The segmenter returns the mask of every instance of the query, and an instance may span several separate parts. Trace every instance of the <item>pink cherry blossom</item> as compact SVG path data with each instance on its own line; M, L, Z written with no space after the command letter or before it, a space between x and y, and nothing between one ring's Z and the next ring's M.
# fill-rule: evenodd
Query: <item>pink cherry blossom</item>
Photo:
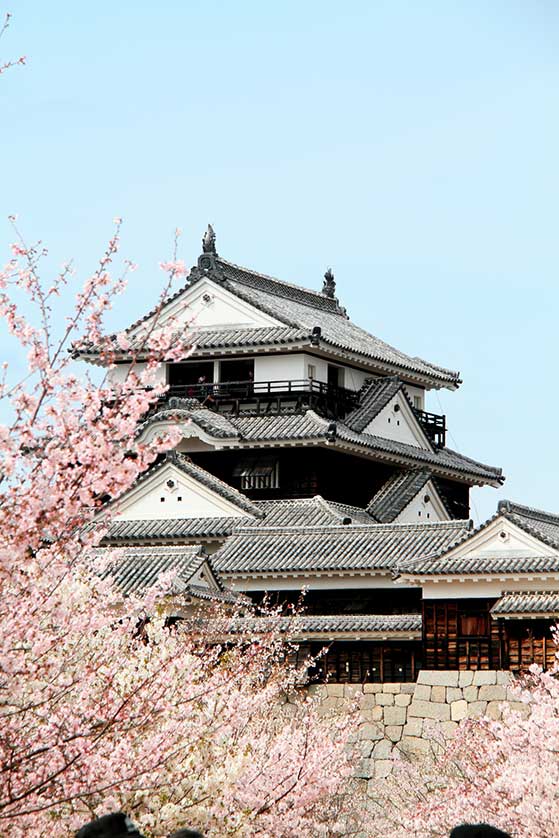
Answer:
M111 275L120 244L114 235L94 272L81 283L71 315L64 322L53 305L52 289L65 290L69 267L43 284L40 277L42 246L20 244L0 275L0 314L28 360L29 372L20 382L10 380L10 369L0 383L0 395L8 421L0 427L0 590L0 768L0 834L13 837L61 838L92 817L119 808L130 812L145 834L164 835L187 823L212 836L275 838L341 834L363 811L347 793L351 762L346 736L355 735L355 719L344 716L344 735L297 686L299 675L285 664L285 643L271 627L254 639L242 637L224 647L212 639L207 620L169 630L162 602L173 579L165 578L143 596L123 596L109 579L101 581L90 553L105 535L109 521L104 497L119 498L160 454L179 442L173 430L146 446L138 439L138 424L166 388L157 384L157 370L164 358L179 359L191 350L188 336L177 337L177 323L162 320L169 284L164 288L154 318L137 342L127 333L111 338L105 335L104 318L125 285L122 276ZM123 382L95 385L73 360L77 347L99 344L102 362L110 366L118 351L130 352L130 372ZM20 307L22 294L33 311L30 320ZM106 560L118 561L118 550Z

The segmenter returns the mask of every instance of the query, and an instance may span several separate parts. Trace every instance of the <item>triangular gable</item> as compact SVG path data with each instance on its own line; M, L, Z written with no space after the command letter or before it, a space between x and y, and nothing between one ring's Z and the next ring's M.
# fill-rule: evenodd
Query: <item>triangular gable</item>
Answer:
M498 514L447 550L439 551L425 558L402 563L398 569L399 577L408 581L431 580L436 581L441 578L464 580L469 577L481 578L486 577L515 578L523 574L556 574L559 567L559 552L545 540L527 532L503 514Z
M205 276L187 287L167 304L159 315L158 325L162 327L172 320L177 327L186 326L194 328L198 331L205 329L255 328L269 326L283 326L284 324ZM128 338L136 338L150 328L153 320L153 315L128 331Z
M434 484L430 479L415 495L411 500L393 520L397 523L416 523L447 520L449 516L441 497Z
M389 401L386 405L363 429L363 433L381 437L414 446L423 450L432 451L433 447L422 429L404 392L402 387Z
M132 488L114 503L114 520L163 520L174 519L236 517L243 518L253 515L259 518L262 513L244 496L234 488L177 454L169 455L165 462L145 473Z
M452 559L466 556L485 555L489 554L497 556L515 553L523 553L537 556L550 555L557 551L533 535L528 533L504 516L499 515L488 523L472 533L464 542L453 548L445 554L445 558Z
M192 576L184 580L188 587L193 586L198 587L213 592L218 593L222 591L222 586L209 561L205 559Z

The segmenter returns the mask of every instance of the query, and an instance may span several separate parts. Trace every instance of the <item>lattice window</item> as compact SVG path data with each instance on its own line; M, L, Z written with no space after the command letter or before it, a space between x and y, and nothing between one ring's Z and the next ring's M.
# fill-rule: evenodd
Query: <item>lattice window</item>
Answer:
M242 464L235 469L234 474L240 478L240 488L245 491L275 489L279 488L279 465L277 460L268 458L264 458L259 460Z

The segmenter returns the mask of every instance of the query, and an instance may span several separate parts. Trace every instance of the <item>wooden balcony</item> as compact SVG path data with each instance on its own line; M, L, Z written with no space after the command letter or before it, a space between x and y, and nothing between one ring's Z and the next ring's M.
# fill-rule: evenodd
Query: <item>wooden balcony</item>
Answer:
M342 418L358 404L358 396L356 392L311 379L300 380L242 381L172 385L165 397L193 398L202 402L205 407L222 413L268 415L298 413L311 408L326 417L335 419Z
M414 413L425 433L437 448L443 448L446 444L446 416L427 412L420 409L414 408Z

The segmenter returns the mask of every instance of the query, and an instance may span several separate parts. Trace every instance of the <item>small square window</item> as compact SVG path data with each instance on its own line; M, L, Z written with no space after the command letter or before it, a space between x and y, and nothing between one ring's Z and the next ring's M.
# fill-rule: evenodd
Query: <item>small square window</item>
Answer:
M178 502L182 502L182 496L178 496L177 499Z

